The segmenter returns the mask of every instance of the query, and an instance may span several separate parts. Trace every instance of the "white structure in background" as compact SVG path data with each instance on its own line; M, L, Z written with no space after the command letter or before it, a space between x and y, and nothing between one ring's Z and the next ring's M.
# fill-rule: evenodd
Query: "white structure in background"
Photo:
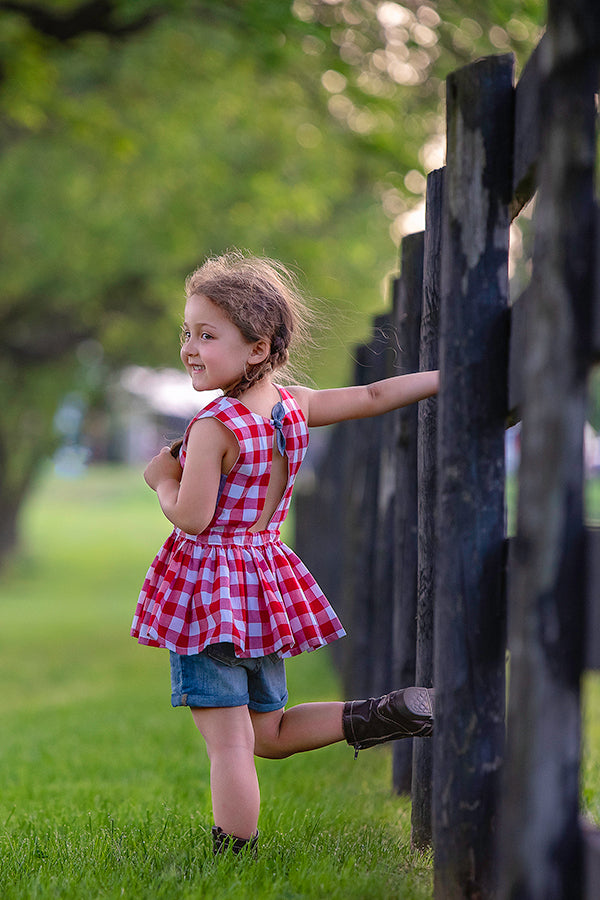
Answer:
M197 392L192 387L190 378L185 372L173 369L158 370L144 367L132 366L122 370L114 397L117 413L120 451L124 462L137 463L149 460L161 447L182 435L190 419L213 398L219 395L220 391Z

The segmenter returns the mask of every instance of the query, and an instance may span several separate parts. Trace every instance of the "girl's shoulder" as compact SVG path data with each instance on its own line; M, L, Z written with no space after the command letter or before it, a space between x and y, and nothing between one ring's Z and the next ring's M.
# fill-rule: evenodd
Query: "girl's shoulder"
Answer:
M230 404L226 403L230 398L221 395L209 401L190 421L185 431L179 453L180 463L185 463L191 433L194 428L195 435L201 421L203 430L208 428L207 439L213 439L216 443L221 436L227 444L227 434L231 438L232 429L229 420L228 408Z
M286 388L279 387L282 397L290 397L294 405L300 410L305 421L308 421L308 416L310 389L300 385L293 385Z
M213 417L223 410L228 408L230 399L224 395L218 395L205 404L191 420L190 425L196 421L203 418Z

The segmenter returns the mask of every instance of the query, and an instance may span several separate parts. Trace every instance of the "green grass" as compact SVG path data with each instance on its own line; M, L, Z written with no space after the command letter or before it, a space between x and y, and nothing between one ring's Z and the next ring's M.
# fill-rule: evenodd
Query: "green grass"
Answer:
M600 526L600 477L596 477L587 481L586 486L586 516L589 524L595 526Z
M300 900L307 898L375 898L421 900L432 897L431 856L410 849L410 810L408 800L391 795L391 758L388 747L361 753L357 762L345 744L280 761L258 760L263 799L259 861L214 859L210 852L211 813L206 754L186 709L171 710L167 654L139 646L127 635L137 594L149 560L169 530L152 494L133 470L96 468L79 482L44 478L27 510L25 552L0 578L0 896L3 900L133 898L214 898ZM584 683L585 736L582 772L582 808L600 825L600 677L588 674ZM290 702L339 697L339 687L326 650L289 661Z
M584 512L586 524L593 527L600 527L600 477L589 477L585 482L584 503ZM507 478L506 487L506 526L508 535L513 536L516 532L518 493L518 479L512 475Z
M169 528L137 471L99 467L78 482L44 478L27 510L25 552L0 578L0 896L5 900L29 898L237 898L429 898L431 894L431 856L410 850L410 803L391 794L391 758L388 747L361 753L357 762L345 743L282 761L258 760L263 802L259 861L214 859L210 852L211 813L206 754L186 709L171 710L167 653L139 646L127 635L135 603L147 565ZM339 697L339 688L326 650L292 659L288 667L291 702Z
M600 827L600 673L587 673L583 685L583 731L584 735L581 772L581 808L588 818Z

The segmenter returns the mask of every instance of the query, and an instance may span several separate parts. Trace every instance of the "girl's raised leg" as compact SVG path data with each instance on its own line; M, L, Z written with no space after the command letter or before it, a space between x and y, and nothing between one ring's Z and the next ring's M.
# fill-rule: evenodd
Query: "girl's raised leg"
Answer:
M308 703L270 713L250 713L256 737L255 754L269 758L283 758L294 753L318 748L343 740L355 748L355 752L392 740L414 737L428 737L432 735L434 722L434 690L426 687L410 687L393 691L380 697L342 702Z
M287 710L280 710L264 713L250 711L255 737L255 752L257 756L274 759L287 757L295 753L320 748L343 740L342 718L344 702L314 702L297 705Z
M195 724L205 740L210 761L210 777L214 822L223 832L247 840L256 834L260 805L260 793L254 760L255 738L254 731L248 708L244 706L225 708L191 708Z

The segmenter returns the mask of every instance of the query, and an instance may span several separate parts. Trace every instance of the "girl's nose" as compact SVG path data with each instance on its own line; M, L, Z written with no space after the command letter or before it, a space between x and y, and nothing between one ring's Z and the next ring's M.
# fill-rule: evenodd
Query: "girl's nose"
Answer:
M197 357L197 353L194 347L192 347L189 341L183 344L181 350L181 356L182 360L186 363L191 364L193 360Z

